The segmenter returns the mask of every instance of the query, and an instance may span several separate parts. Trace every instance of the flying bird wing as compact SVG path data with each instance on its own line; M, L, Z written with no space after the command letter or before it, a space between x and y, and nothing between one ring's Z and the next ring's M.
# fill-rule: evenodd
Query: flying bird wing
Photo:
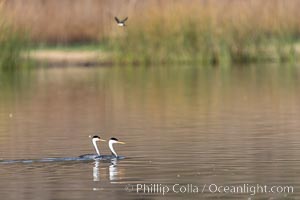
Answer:
M128 18L129 17L127 17L121 21L124 23Z
M117 23L120 23L119 19L116 17L113 18L115 19Z

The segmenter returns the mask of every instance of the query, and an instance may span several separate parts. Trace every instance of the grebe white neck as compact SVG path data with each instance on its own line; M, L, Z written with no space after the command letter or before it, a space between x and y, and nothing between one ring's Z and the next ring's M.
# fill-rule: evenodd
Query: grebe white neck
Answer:
M118 142L114 141L116 140L109 140L109 147L113 155L115 155L117 157L118 156L116 152L113 147L113 144Z
M98 155L99 156L100 156L100 152L97 145L98 138L93 138L92 141L94 147Z

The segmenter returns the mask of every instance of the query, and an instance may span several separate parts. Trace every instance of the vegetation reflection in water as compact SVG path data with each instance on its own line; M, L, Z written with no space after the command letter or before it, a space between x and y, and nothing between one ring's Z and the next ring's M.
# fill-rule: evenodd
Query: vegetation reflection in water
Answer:
M258 106L260 102L267 102L269 107L276 107L280 101L285 104L298 98L296 91L299 84L300 69L296 66L265 66L226 67L190 67L186 66L156 67L133 67L93 68L89 69L81 68L70 69L44 68L28 71L18 71L11 73L1 73L0 96L2 111L2 121L7 121L10 113L24 115L28 115L42 124L46 123L47 118L43 117L51 114L55 116L60 113L67 116L65 112L70 109L75 114L81 110L88 112L97 118L101 117L104 123L124 123L119 121L127 115L134 116L143 115L143 122L149 121L160 124L170 116L185 116L188 112L189 117L203 121L197 115L201 113L217 113L224 112L225 105L243 109L245 102L252 102L249 106ZM35 117L31 112L25 113L28 108L42 110ZM9 123L3 123L2 129L8 129ZM98 108L94 111L90 105L85 104L85 101ZM281 98L288 93L290 98ZM26 102L26 107L21 104ZM64 108L61 112L58 108ZM105 121L110 118L111 122ZM21 105L15 102L20 101ZM256 94L264 94L263 96Z
M12 84L18 80L6 81L6 90L0 90L0 151L2 160L23 159L38 159L50 157L73 157L95 151L86 136L99 130L102 138L109 138L113 135L125 141L126 145L117 147L120 152L128 158L113 164L109 162L78 162L38 163L1 165L1 180L14 184L28 192L33 192L28 187L35 188L43 182L45 195L56 190L59 183L64 190L60 194L67 199L81 195L88 197L123 197L131 200L135 194L124 193L124 188L127 184L159 182L170 183L178 182L182 184L190 182L200 184L207 182L238 184L243 182L298 185L299 163L298 132L300 128L297 122L299 115L299 80L300 70L298 66L261 65L232 67L170 66L94 68L40 68L28 73L35 76L27 79L26 72L22 80L26 83L21 87ZM0 188L11 189L10 185L3 182ZM228 196L212 194L213 198L228 198ZM103 153L108 154L108 147L103 145ZM10 194L0 192L2 197L10 197ZM12 178L17 175L25 178L21 180ZM14 87L19 88L20 92L13 92ZM191 197L173 195L179 198ZM14 174L9 170L14 166ZM9 113L13 113L13 117L9 118ZM296 193L291 198L300 196ZM262 197L272 197L267 194ZM71 190L75 193L64 192Z
M7 104L12 103L15 98L38 99L40 91L45 90L53 91L57 89L70 94L74 91L87 90L81 92L95 92L95 96L112 99L121 103L126 100L129 105L141 104L154 106L157 111L160 110L159 106L167 106L162 104L163 101L174 101L173 103L183 105L176 108L179 109L186 109L192 102L203 104L210 103L214 101L221 101L221 98L230 95L230 91L239 91L239 97L246 97L256 98L254 94L264 92L270 93L271 89L274 93L272 95L280 95L283 93L289 93L293 94L299 83L299 67L293 66L270 66L266 67L262 65L260 66L230 67L191 67L183 66L161 67L124 67L102 68L86 69L82 68L70 69L57 69L17 70L0 73L0 95L3 102L6 98ZM62 103L68 106L70 99L66 95L62 95ZM50 95L46 98L57 98L56 94ZM207 109L206 105L197 109Z

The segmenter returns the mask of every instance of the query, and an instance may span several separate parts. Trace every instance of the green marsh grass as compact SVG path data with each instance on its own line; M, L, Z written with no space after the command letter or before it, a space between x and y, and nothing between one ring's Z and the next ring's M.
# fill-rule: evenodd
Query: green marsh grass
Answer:
M0 69L7 69L15 67L19 65L22 61L21 54L24 52L25 48L26 44L27 46L25 39L19 33L14 31L8 27L0 27Z
M24 60L22 57L28 46L28 43L26 39L26 35L22 31L18 30L12 26L1 17L0 19L0 69L1 71L5 70L9 70L21 65ZM1 12L0 15L1 16Z
M11 0L4 3L5 15L13 21L14 25L30 31L30 39L36 43L57 44L67 45L76 43L89 42L96 43L112 53L115 62L124 63L172 63L201 62L207 64L212 64L236 62L255 62L274 61L285 62L297 59L298 52L295 44L299 41L300 31L300 14L299 10L300 0L193 0L189 1L179 0L166 0L140 1L130 0L126 1L112 0L108 1L96 0L83 1L77 0L41 0L23 1ZM114 20L114 15L123 18L128 16L127 27L123 28L117 26Z
M290 61L296 58L295 44L300 34L300 24L295 18L300 15L294 9L300 5L300 1L261 1L255 0L251 1L216 1L211 0L206 4L194 0L191 4L187 5L180 1L162 9L155 5L146 13L139 13L141 17L131 20L125 30L120 30L116 38L110 42L110 46L114 54L117 61L123 63L134 63L195 62L199 62L207 64L214 64L235 62ZM229 5L223 3L227 2Z

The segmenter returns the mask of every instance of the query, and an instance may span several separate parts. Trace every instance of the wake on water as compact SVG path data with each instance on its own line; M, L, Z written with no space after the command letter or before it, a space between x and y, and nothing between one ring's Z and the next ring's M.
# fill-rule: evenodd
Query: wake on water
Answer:
M99 161L104 160L102 161L119 160L126 158L123 156L117 156L117 157L113 155L102 155L100 156L96 154L86 154L78 157L71 157L55 158L51 158L33 159L25 159L7 160L0 160L0 164L5 164L24 163L34 163L53 162L58 162L77 161L92 161L94 160Z

